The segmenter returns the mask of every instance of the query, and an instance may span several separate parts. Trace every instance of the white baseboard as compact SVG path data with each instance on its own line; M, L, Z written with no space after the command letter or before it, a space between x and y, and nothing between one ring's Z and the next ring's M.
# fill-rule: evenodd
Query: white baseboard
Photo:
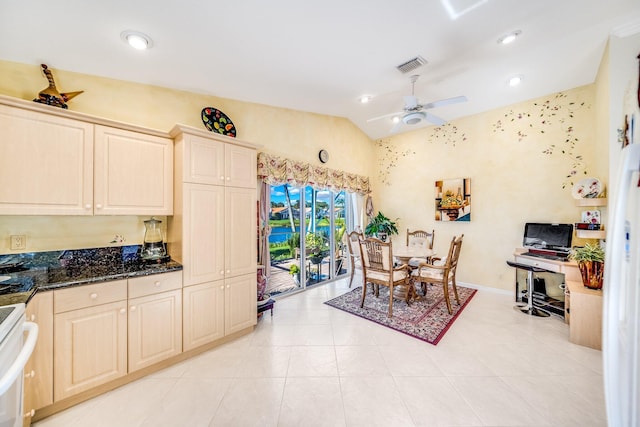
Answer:
M458 285L482 291L490 292L499 294L504 295L515 295L515 291L504 290L491 287L484 286L471 283L457 281Z

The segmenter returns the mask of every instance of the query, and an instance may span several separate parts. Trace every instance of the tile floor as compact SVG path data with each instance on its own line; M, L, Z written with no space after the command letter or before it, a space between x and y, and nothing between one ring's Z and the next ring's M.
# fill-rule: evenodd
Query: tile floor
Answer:
M263 315L253 333L201 355L35 423L36 427L223 426L578 426L606 426L602 379L601 352L569 343L567 326L558 318L532 318L514 311L511 296L480 290L436 347L327 306L323 302L348 290L346 280L340 280L277 301L273 317Z

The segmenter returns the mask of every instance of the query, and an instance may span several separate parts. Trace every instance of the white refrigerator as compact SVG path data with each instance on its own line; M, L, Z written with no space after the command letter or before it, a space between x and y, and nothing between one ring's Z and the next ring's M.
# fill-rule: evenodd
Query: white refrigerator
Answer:
M618 170L617 185L612 202L606 243L605 262L603 321L603 343L604 385L608 423L608 427L640 427L640 172L640 144L631 144L623 149L620 165Z

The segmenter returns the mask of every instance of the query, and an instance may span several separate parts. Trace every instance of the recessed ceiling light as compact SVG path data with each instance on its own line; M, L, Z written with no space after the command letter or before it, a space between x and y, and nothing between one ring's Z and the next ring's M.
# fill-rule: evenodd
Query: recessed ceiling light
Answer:
M513 87L517 86L522 82L523 78L523 76L521 75L515 75L517 76L512 76L508 81L509 86Z
M139 50L144 50L152 47L153 43L150 37L143 33L135 31L127 30L121 33L121 39L128 43L132 47Z
M501 37L496 41L498 42L496 43L505 45L510 43L514 41L519 35L521 35L522 31L518 30L516 30Z
M368 95L364 95L359 98L359 99L362 104L365 104L371 101L372 97L373 96Z

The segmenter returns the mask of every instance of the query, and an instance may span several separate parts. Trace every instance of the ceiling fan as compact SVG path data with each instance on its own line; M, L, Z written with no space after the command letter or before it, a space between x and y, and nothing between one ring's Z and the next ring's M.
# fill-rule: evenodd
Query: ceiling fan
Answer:
M420 75L413 75L410 77L412 85L412 94L403 97L405 105L402 111L392 113L373 118L366 120L369 122L389 117L398 117L398 121L395 126L391 129L391 133L396 132L401 124L414 125L426 120L436 125L443 125L447 121L424 110L450 105L467 101L466 96L460 96L436 101L424 104L420 104L418 99L414 94L415 84Z

